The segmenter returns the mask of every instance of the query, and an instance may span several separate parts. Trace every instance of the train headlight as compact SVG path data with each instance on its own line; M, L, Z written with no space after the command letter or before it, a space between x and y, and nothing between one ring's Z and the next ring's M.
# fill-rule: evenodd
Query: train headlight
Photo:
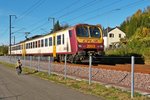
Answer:
M97 44L97 48L100 48L99 44L98 46Z
M80 48L82 48L82 45L80 44L77 46Z
M100 45L100 48L103 48L103 45Z

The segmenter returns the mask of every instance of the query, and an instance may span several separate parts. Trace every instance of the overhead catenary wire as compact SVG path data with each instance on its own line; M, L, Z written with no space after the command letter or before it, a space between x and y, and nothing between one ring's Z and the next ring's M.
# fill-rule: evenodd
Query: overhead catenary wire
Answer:
M102 13L95 16L90 17L86 19L80 21L80 22L84 22L87 21L92 20L99 17L100 16L102 16L112 12L121 10L130 6L132 6L136 4L144 1L145 0L138 0L140 1L133 2L129 4L122 6L118 8L113 9Z
M77 11L83 9L81 8L87 7L91 5L93 5L91 4L97 1L98 0L93 0L81 6L80 7L66 13L58 17L58 19L62 18L71 14Z
M95 12L99 10L101 10L111 6L112 5L119 3L120 1L124 1L122 0L117 0L109 4L105 5L101 7L87 12L79 15L64 22L72 21L78 18L81 18L84 14L84 16Z
M72 5L79 3L80 0L77 0L71 3L65 7L59 10L52 14L53 16L61 12L61 13L65 10L74 6L69 6ZM48 16L39 21L30 25L24 28L28 29L29 26L29 28L36 25L41 22L45 20L48 20L46 19L50 16ZM33 5L35 5L39 3L39 1L40 1L42 0L40 0L38 1ZM27 13L29 9L26 11ZM40 2L42 3L44 2ZM31 7L30 6L30 8L31 8ZM25 13L25 12L24 12L24 13Z
M80 7L74 10L80 9L86 6L95 1L97 0L93 0L89 2ZM73 5L71 4L76 3L80 1L81 0L78 0L70 4ZM64 9L63 7L63 10L67 9L68 6L67 5ZM59 17L58 19L66 15L64 13L64 15ZM57 14L59 12L58 10ZM68 13L69 15L69 12ZM42 25L41 24L41 26L42 26Z
M17 21L16 22L20 21L21 19L29 14L35 9L40 6L44 1L45 3L45 0L37 0L39 1L35 0L35 3L25 11L18 17L17 16ZM9 29L10 28L6 28L6 31L3 32L6 33L7 33L7 32ZM15 20L11 22L13 23L11 24L15 24ZM17 33L15 32L17 31L13 32L11 33ZM5 34L2 34L3 37ZM37 2L36 3L36 1L37 1ZM21 27L21 29L22 29L22 28ZM19 28L19 30L20 30L20 29Z
M68 6L71 5L79 3L80 0L77 0L75 1L70 4L63 8L62 9L62 10L57 11L51 15L53 15L53 16L59 13L64 11L65 10L69 8L67 7L71 8L69 7L73 7L72 6ZM95 1L97 0L92 0L92 1L85 4L79 8L78 8L74 10L78 10L86 6L94 1ZM48 18L49 17L45 18L35 23L30 25L29 27L34 25L38 23L43 21ZM67 16L65 15L70 13L68 12L64 14L64 15L57 18L54 19L57 19L61 18L65 16Z
M52 16L56 15L65 11L65 10L70 8L79 3L80 3L81 0L77 0L71 3L65 7L57 11L50 15L52 15ZM69 6L72 5L73 5L73 6Z
M37 29L41 29L39 28L48 24L48 22L47 22L43 23L43 24L36 27L29 32L32 34L32 32L36 31ZM25 34L19 34L21 35L17 36L18 38L24 35ZM20 33L24 33L26 32L22 32Z
M93 0L83 5L76 9L73 10L75 11L80 10L85 7L87 7L93 5L93 1L94 2L98 0ZM71 12L68 12L63 15L59 17L58 18L58 19L63 17L67 15L65 14L71 14ZM79 1L81 0L78 0L72 3L72 4ZM68 7L66 7L62 10L64 10ZM36 27L34 30L37 29ZM42 26L41 24L40 26ZM39 27L38 26L38 28L39 28ZM32 31L33 31L33 30L32 29Z
M39 1L35 0L36 1L38 2L36 2L32 5L30 6L32 7L30 7L21 14L18 18L18 20L24 19L22 18L30 14L34 9L38 8L41 4L45 2L45 0L37 0Z
M32 32L39 28L48 24L50 23L46 22L43 24L38 26L30 31L31 32Z
M114 10L117 10L117 8L109 11L106 11L106 12L100 14L89 18L90 18L86 19L84 21L91 20L103 15L105 15L106 13L113 12ZM41 26L45 25L45 24L40 25L37 27L33 29L31 31L34 31L37 29ZM128 7L128 6L134 5L132 3L128 5L124 5ZM120 8L123 9L124 8L124 6L122 6L123 8ZM142 1L142 0L139 0ZM144 1L144 0L143 1ZM134 2L135 3L135 2ZM100 8L99 8L100 9ZM119 8L118 8L119 9Z

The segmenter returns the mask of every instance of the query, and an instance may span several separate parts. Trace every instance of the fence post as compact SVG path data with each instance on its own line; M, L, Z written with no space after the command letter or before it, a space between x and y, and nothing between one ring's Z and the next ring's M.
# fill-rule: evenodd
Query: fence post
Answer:
M32 57L31 55L30 58L30 66L31 68Z
M26 61L26 56L24 56L24 67L26 64L25 59Z
M134 96L134 56L132 56L131 59L131 98L135 97Z
M40 56L38 56L38 71L40 71Z
M92 68L91 70L92 62L92 57L90 53L89 58L89 85L91 84L92 72L91 74Z
M51 72L51 57L49 55L48 60L48 73L50 76Z
M66 68L67 59L67 55L65 53L65 61L64 72L65 76L64 74L66 80L67 75L66 77L67 71L67 66Z

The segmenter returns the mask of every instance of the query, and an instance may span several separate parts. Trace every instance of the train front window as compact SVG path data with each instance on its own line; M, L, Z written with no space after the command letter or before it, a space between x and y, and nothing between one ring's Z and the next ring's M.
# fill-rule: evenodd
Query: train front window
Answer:
M98 27L90 27L90 35L91 37L100 38L101 36L100 31Z
M80 37L89 37L88 28L85 26L78 26L76 29L77 36Z

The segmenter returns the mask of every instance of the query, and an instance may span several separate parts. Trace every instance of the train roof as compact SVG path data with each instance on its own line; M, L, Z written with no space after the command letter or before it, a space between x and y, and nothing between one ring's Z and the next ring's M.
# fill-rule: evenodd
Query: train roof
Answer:
M85 24L81 23L83 24L77 24L73 26L67 27L69 28L62 29L58 31L52 33L48 33L44 35L36 35L26 39L26 40L21 41L18 43L14 45L17 45L21 43L23 43L27 41L39 38L52 34L66 30L68 30L75 27L82 25L94 26L96 25ZM101 28L101 25L99 24L95 26L100 26ZM12 44L12 46L13 46L13 45Z
M27 38L26 40L19 42L21 43L31 40L44 36L42 35L36 35L34 36L33 36L29 38Z

